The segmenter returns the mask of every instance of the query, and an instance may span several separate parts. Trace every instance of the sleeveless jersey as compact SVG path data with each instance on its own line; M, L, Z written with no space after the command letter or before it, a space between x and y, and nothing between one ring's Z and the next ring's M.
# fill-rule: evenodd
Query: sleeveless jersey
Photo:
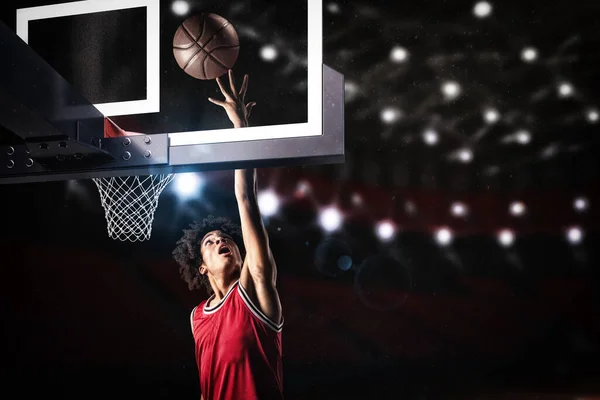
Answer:
M191 311L191 322L195 346L195 354L199 373L200 387L204 400L259 400L283 399L282 374L282 347L281 332L284 318L279 324L271 320L253 304L242 285L237 281L218 304L208 307L210 299L202 302Z

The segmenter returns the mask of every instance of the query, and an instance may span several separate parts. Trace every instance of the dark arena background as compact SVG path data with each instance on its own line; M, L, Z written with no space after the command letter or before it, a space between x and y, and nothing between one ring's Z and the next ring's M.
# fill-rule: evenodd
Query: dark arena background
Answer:
M600 397L600 334L598 269L600 200L598 174L600 58L599 3L595 1L504 0L495 2L450 0L398 1L324 1L324 63L346 75L346 163L335 165L259 170L260 203L279 270L279 288L284 310L284 385L287 399L591 399ZM231 170L176 177L161 197L150 241L134 244L109 239L97 190L90 180L0 186L2 206L0 304L2 312L1 379L3 388L14 397L192 399L200 396L188 313L206 294L189 292L170 253L187 224L209 214L237 217ZM307 90L297 73L307 55L302 43L282 41L264 19L239 28L240 38L256 47L258 65L248 66L251 81L248 97L258 102L256 118L266 118L277 105L254 95L285 86L293 97ZM186 5L175 0L173 14Z

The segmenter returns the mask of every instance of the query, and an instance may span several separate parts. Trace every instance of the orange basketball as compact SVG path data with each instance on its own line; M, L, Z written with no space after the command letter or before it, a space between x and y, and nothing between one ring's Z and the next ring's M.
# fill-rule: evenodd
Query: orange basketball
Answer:
M183 21L176 30L173 40L173 53L176 61L181 69L192 77L203 80L209 80L214 79L224 74L235 65L239 52L239 37L233 25L226 19L219 15L211 13L200 13L192 16Z

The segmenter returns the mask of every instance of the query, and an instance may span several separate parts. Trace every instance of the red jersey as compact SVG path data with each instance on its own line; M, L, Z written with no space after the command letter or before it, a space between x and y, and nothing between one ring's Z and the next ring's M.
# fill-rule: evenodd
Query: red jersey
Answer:
M283 321L278 324L271 320L253 304L238 280L218 304L208 307L210 299L202 302L191 311L191 322L195 346L196 361L199 371L200 387L204 400L259 400L283 399L282 372L282 346L281 333Z

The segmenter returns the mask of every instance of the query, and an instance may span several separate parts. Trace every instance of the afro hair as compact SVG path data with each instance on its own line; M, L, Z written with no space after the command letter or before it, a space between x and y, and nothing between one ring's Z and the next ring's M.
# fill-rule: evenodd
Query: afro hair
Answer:
M243 258L244 256L244 251L241 231L241 227L225 217L217 217L210 215L199 222L197 220L190 224L188 229L183 230L184 234L177 242L172 254L174 259L179 265L179 271L181 276L188 286L189 290L196 290L204 287L209 295L213 293L208 277L199 273L199 268L202 264L202 258L200 250L200 242L206 233L216 230L229 234L237 245Z

